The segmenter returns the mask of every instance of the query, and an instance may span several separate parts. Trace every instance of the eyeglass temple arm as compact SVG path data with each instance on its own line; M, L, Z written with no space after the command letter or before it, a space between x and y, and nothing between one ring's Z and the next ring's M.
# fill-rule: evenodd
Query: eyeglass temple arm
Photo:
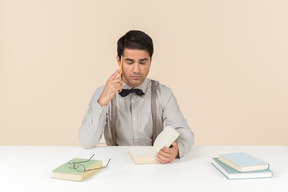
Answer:
M111 159L109 159L107 163L103 168L103 166L101 167L90 169L84 171L91 171L99 169L106 168L109 164Z
M106 168L109 164L111 159L109 159L107 163L103 168Z

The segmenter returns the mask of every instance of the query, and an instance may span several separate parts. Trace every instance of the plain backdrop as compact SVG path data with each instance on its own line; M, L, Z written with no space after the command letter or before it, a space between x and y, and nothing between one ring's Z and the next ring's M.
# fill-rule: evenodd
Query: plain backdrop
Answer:
M187 121L195 136L195 145L288 145L288 0L179 0L175 1L163 0L104 0L0 0L0 145L78 145L78 130L87 111L89 102L97 87L103 85L113 72L118 69L116 61L116 41L130 29L142 30L152 37L155 47L149 78L155 79L171 88Z

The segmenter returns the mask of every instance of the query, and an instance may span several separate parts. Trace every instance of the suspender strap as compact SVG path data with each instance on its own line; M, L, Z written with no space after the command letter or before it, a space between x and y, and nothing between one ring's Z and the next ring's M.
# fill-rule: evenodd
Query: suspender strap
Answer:
M153 129L153 133L152 144L154 144L154 142L158 134L157 133L157 121L156 104L156 88L155 81L153 80L151 80L152 85L151 86L151 105L152 117Z
M111 129L112 141L112 145L114 146L118 145L116 143L116 117L117 113L116 98L116 94L112 100L112 106L111 121Z

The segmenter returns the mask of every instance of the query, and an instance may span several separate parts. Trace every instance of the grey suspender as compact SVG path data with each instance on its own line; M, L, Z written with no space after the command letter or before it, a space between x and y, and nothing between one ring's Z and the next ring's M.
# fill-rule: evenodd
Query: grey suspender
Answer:
M156 138L163 128L162 126L157 126L157 122L156 103L156 82L153 80L151 80L151 109L152 113L153 131L153 137L152 144L153 144ZM115 146L117 145L116 140L117 137L116 132L116 117L117 113L116 98L116 94L115 96L112 100L111 113L111 129L112 141L112 145Z
M157 121L156 104L156 88L155 81L153 80L151 80L152 85L151 86L151 104L152 116L153 128L153 132L152 145L153 145L156 138L158 134L157 133Z
M114 146L118 145L116 143L116 119L117 111L116 98L116 94L115 96L112 100L112 106L111 111L112 109L111 116L111 129L112 141L112 145Z

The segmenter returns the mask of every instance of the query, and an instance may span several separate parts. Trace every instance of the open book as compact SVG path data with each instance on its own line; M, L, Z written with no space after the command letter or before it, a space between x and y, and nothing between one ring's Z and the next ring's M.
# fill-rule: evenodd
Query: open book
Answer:
M156 159L156 153L165 146L168 147L179 137L180 133L170 126L166 126L163 130L157 137L155 141L153 146L134 146L130 149L129 153L131 157L135 164L148 164L159 163Z

